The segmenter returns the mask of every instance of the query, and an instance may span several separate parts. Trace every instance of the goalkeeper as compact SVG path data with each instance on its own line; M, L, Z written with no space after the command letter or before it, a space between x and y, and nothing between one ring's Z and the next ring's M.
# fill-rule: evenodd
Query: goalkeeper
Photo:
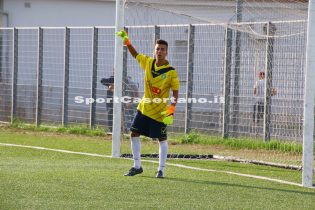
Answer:
M131 142L134 164L133 166L125 176L133 176L137 174L141 174L143 170L141 166L140 155L140 149L141 145L140 140L140 135L142 135L159 140L159 165L156 177L159 178L164 178L164 170L167 157L168 147L166 125L173 123L173 116L178 96L179 85L179 81L176 70L172 67L166 58L168 51L168 43L162 39L156 40L154 53L156 58L152 58L142 54L139 54L132 45L125 31L120 31L116 33L121 38L131 54L138 62L140 66L144 71L144 95L137 108L137 113L130 128L131 132ZM173 95L171 105L168 107L168 101L170 94L170 89L172 89Z

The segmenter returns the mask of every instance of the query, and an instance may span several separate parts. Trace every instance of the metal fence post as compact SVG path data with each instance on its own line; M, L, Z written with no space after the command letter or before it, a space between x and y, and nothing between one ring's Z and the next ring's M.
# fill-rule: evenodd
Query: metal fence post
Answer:
M239 110L240 100L239 96L240 92L240 75L241 55L241 32L237 30L236 32L235 49L235 57L234 78L234 89L233 104L233 108L232 121L234 136L236 131L237 132L239 124ZM238 0L237 3L236 11L237 23L242 22L242 18L243 0Z
M160 38L160 27L156 25L154 27L154 44L158 38L159 40Z
M93 47L92 52L93 56L92 61L92 78L91 97L95 100L96 100L96 96L97 80L97 70L98 52L98 28L94 27L93 30ZM90 108L90 128L95 128L96 120L96 101L93 103L91 103Z
M224 102L223 119L222 138L227 138L229 134L229 130L230 110L230 96L231 76L231 69L232 61L231 63L232 57L232 31L229 27L229 25L226 26L225 43L225 50L224 71Z
M13 37L14 35L14 42L13 47L14 45L13 54L13 67L12 80L12 84L11 101L11 123L13 123L15 119L16 115L16 109L17 93L18 69L18 29L16 28L14 28Z
M65 51L64 70L64 76L63 93L63 97L62 116L62 124L63 126L67 126L68 122L68 101L69 83L69 74L70 56L70 28L66 27L65 30Z
M124 45L123 48L123 97L126 93L127 77L127 65L128 51L127 46ZM124 27L124 29L128 34L128 28L126 27Z
M3 38L4 40L2 33L0 36L0 82L4 81L3 80L3 76L2 74L4 67L5 66L3 61L5 57L3 56L4 48L5 44L4 46L4 42Z
M155 46L156 40L160 39L160 27L156 25L154 27L154 35L153 46ZM154 58L155 54L153 51L153 56Z
M126 96L126 92L128 83L127 67L128 51L127 47L125 44L123 47L123 69L122 82L123 80L122 89L122 96ZM125 110L126 108L125 104L122 103L122 124L123 130L122 132L124 133L126 129L125 124L126 126L126 121L125 123L126 118L126 114ZM128 34L128 28L126 27L124 27L124 29Z
M36 118L35 120L36 126L40 126L41 122L42 103L42 91L43 93L42 87L42 83L43 65L43 28L40 27L38 37L39 37L38 42L38 60L37 79L37 87L36 106Z
M194 60L194 40L195 26L191 25L189 25L188 30L188 49L187 56L188 54L187 61L187 67L186 84L186 88L187 92L186 97L185 118L185 132L186 134L190 132L191 128L190 122L192 117L192 103L189 102L189 99L191 99L193 94L193 80Z
M271 107L272 87L272 78L273 58L273 50L274 38L273 36L276 30L275 25L269 22L266 26L267 33L266 52L266 63L265 84L265 93L264 114L264 123L263 127L264 141L270 141L271 111Z

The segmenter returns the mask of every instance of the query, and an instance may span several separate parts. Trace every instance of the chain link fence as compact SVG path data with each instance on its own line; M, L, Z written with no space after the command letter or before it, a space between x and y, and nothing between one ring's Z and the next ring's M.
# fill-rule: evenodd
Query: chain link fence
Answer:
M126 27L133 44L139 52L152 56L154 40L160 38L167 40L169 44L168 59L177 70L181 83L180 96L183 100L177 106L174 125L169 130L176 133L186 133L194 130L211 135L230 137L253 137L268 140L273 139L302 141L302 129L306 35L306 21L280 21L275 22L220 24L208 24ZM30 123L60 125L81 124L91 126L103 126L108 129L111 117L110 108L106 103L108 88L100 83L101 79L113 76L115 27L83 27L81 28L18 28L0 29L0 55L1 59L0 74L0 121L7 122L17 119ZM124 96L134 91L141 97L143 93L143 72L133 57L125 51L124 62ZM266 73L266 81L265 109L260 123L253 122L253 108L256 102L253 92L254 86L258 79L257 75L261 70ZM123 130L127 133L137 106L123 105ZM271 96L270 91L273 87L278 94ZM196 99L187 104L184 99Z

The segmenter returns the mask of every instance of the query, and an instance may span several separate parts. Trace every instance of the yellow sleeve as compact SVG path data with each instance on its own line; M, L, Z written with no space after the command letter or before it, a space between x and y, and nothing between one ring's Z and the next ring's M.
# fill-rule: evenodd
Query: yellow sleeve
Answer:
M175 69L173 72L172 70L171 79L171 89L174 90L179 90L180 84L179 79L177 73L177 72Z
M153 59L151 58L150 57L143 54L138 54L136 57L136 59L140 65L140 66L144 71L147 67L148 69L150 59Z

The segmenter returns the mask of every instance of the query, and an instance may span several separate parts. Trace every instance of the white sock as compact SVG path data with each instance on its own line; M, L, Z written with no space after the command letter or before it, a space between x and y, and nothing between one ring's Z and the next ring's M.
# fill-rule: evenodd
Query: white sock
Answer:
M141 146L140 138L138 137L131 137L131 143L133 158L134 162L134 166L133 167L137 169L139 169L141 166L140 152Z
M167 157L168 149L168 144L167 140L163 141L160 141L159 144L159 166L158 170L160 171L161 170L164 174L164 170Z

